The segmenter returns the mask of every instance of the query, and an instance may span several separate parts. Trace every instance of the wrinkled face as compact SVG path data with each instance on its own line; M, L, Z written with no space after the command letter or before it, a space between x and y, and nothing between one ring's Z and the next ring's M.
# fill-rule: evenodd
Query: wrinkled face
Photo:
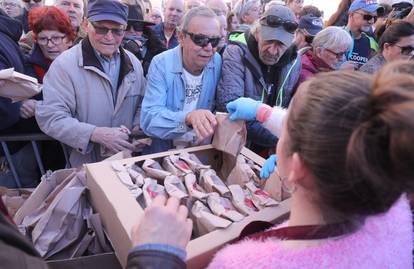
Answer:
M61 53L69 48L72 44L72 42L68 40L65 34L55 30L43 30L38 33L36 41L46 59L52 60L56 59Z
M362 10L358 10L354 12L351 15L352 24L361 31L367 32L370 31L371 28L375 22L374 16L378 15L375 13L369 13ZM368 20L363 17L369 16L373 17L372 18Z
M21 14L21 10L22 8L20 2L17 0L3 0L0 5L1 9L5 11L8 16L12 17L16 17L20 15Z
M162 22L162 18L161 13L159 10L153 9L149 16L149 21L155 24L158 24Z
M188 72L195 74L200 73L210 60L216 51L217 48L213 48L211 43L208 43L206 46L202 47L194 43L189 34L186 34L180 31L179 36L180 43L182 47L182 52L184 65ZM199 16L192 18L188 26L187 32L193 34L202 35L211 38L215 38L220 37L220 27L218 22L216 18L204 17Z
M299 14L301 11L303 7L304 1L305 0L295 0L291 1L288 5L289 9L291 9L291 11L295 14Z
M331 69L336 70L340 67L340 63L344 62L346 58L346 56L348 52L342 49L334 48L316 48L317 56L325 62Z
M242 18L244 23L250 25L254 23L260 16L260 4L256 4L258 5L254 5Z
M126 26L115 22L109 21L100 21L98 22L92 22L94 23L89 22L87 28L87 34L93 48L103 55L107 57L112 57L113 54L118 50L124 36L124 31Z
M166 5L164 15L164 23L172 26L175 27L179 25L184 14L184 4L182 0L169 0Z
M82 0L58 0L55 2L55 6L62 10L69 16L72 26L75 28L79 27L83 19L84 13L84 4Z
M29 11L33 8L43 6L44 4L44 0L41 0L37 2L33 0L23 0L24 8L28 11Z
M384 44L384 47L383 54L387 61L392 61L400 59L411 59L414 55L414 35L406 37L404 37L400 39L397 43L393 45L389 45L388 43Z
M289 48L281 42L277 40L267 40L269 41L262 40L260 33L256 35L256 39L258 43L259 56L262 62L266 65L273 65L277 63L281 57L286 51Z

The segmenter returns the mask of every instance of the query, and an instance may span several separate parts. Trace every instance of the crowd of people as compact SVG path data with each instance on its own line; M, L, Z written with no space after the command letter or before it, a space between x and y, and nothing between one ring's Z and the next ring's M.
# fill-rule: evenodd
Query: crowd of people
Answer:
M269 1L245 0L229 3L224 0L166 0L161 11L148 0L55 0L52 6L46 6L43 0L0 0L0 70L10 68L35 78L43 85L41 94L14 104L10 99L0 97L0 134L43 133L55 139L41 144L42 159L50 170L100 161L122 150L134 151L141 146L131 143L130 132L141 132L152 139L152 144L143 147L141 155L210 143L217 124L214 112L228 112L232 120L246 120L248 148L267 158L262 174L265 178L277 168L280 179L292 195L291 213L288 221L254 238L227 247L216 255L208 268L412 268L413 229L411 212L406 193L412 192L414 171L414 149L411 141L414 137L414 14L413 0L394 0L379 3L375 0L342 0L334 14L328 19L316 6L304 6L303 0ZM162 268L185 268L185 248L190 237L192 224L187 217L187 211L177 200L158 197L145 212L145 219L131 231L136 245L130 252L128 268L145 268L155 266ZM10 146L13 159L20 164L18 173L24 176L24 187L35 186L39 177L31 147L26 143L17 141ZM14 187L12 177L3 164L0 185ZM69 160L66 164L58 142L70 147ZM26 245L25 255L36 258L36 252ZM153 223L169 223L165 227ZM3 214L0 225L6 221Z

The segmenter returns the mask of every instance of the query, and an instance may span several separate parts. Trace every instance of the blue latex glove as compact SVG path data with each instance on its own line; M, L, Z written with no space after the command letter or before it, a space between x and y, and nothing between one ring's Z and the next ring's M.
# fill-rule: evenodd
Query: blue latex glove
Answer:
M226 106L227 111L230 113L229 118L232 121L240 119L243 120L255 120L256 118L256 112L258 107L261 103L260 101L252 100L254 99L243 97L241 97L229 103Z
M266 160L260 172L260 177L263 179L267 179L270 175L275 169L276 167L277 156L274 154L273 154Z

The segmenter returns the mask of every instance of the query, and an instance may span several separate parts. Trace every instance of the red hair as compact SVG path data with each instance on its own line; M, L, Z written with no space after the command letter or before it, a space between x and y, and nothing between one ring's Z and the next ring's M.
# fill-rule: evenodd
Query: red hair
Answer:
M72 26L69 18L67 14L61 10L56 7L52 6L41 6L43 7L38 7L31 10L28 17L29 25L33 32L34 39L37 39L37 34L44 30L54 30L66 34L67 39L71 41L75 39L76 35Z

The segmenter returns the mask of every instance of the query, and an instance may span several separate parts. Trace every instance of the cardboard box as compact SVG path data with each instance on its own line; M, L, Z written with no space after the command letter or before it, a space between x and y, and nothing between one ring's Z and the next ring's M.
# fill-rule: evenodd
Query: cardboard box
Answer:
M121 265L125 268L129 251L132 246L131 234L131 230L134 224L139 221L143 213L143 210L126 187L122 184L113 170L110 162L101 162L86 165L87 179L87 183L91 196L94 209L100 213L104 227L114 248ZM215 252L227 244L237 239L245 226L253 221L261 220L274 223L279 222L286 218L289 211L289 200L284 200L279 206L266 208L247 217L240 222L234 223L225 229L217 230L197 238L190 241L187 247L187 264L188 268L205 268L211 260ZM172 151L126 159L120 162L124 164L129 164L147 159L158 159L174 154L178 154L184 151L196 154L203 163L211 165L214 169L221 166L221 153L215 149L210 145L203 146ZM246 148L242 149L241 154L261 166L263 165L265 160Z
M75 258L71 259L67 259L47 261L49 269L90 269L94 268L105 269L122 269L121 265L120 265L115 253L111 252L112 253L107 253Z

